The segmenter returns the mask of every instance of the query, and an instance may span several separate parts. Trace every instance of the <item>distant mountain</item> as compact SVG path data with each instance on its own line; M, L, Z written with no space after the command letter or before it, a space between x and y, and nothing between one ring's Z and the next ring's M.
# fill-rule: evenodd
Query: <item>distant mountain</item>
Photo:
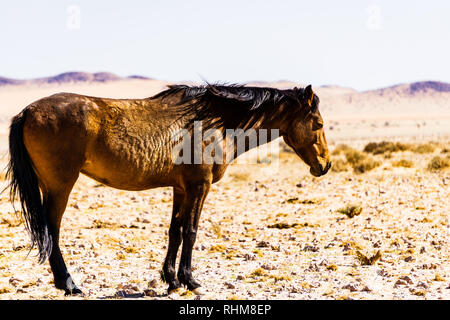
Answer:
M0 86L9 85L13 85L34 84L38 85L47 84L58 84L80 82L108 82L120 80L133 79L139 79L144 80L151 79L146 77L137 75L133 75L128 77L121 77L112 73L106 72L91 73L85 72L68 72L60 74L54 76L48 77L39 78L27 80L22 80L0 77Z
M420 94L424 93L428 91L443 92L450 92L450 84L448 83L436 81L422 81L420 82L416 82L408 84L401 84L379 89L375 90L369 90L378 93L381 95L387 92L394 92L413 95Z
M444 112L448 114L450 111L450 83L434 81L423 81L406 84L401 84L388 87L360 92L356 91L344 92L340 89L329 88L321 91L322 87L317 90L321 100L321 109L330 114L342 116L346 115L369 114L377 114L381 116L387 114L428 114Z
M347 87L335 85L316 85L312 82L313 88L320 98L320 110L325 119L363 119L375 118L382 119L391 116L403 118L406 116L422 118L431 117L446 117L450 119L450 83L435 81L420 81L422 82L406 83L372 90L360 91ZM170 82L157 80L137 75L123 77L107 72L92 73L82 72L67 72L55 76L26 80L22 80L0 77L0 124L25 106L38 99L59 92L71 92L88 95L115 98L142 98L149 97L165 89ZM251 86L274 87L281 89L286 89L296 87L303 87L307 84L284 80L275 82L254 81L247 84ZM198 82L184 81L179 83L194 85L199 84Z
M19 80L13 79L2 77L0 77L0 86L5 85L19 85L24 83L26 81L24 80Z

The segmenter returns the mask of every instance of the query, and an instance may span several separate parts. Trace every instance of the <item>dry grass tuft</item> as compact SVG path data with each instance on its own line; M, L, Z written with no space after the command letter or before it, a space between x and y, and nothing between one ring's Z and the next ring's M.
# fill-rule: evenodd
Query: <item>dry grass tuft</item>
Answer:
M115 229L121 227L116 223L95 219L92 224L92 227L90 228L97 229L106 228L111 229Z
M345 152L345 156L347 160L347 162L351 164L352 166L357 164L362 161L366 159L367 157L366 155L354 149L350 149Z
M294 204L317 204L321 202L321 200L315 199L308 199L300 200L299 198L295 197L296 198L291 198L286 200L287 203Z
M116 255L116 259L119 260L125 260L126 258L126 257L123 253L119 253Z
M332 171L337 172L347 171L349 164L353 168L354 173L363 173L371 170L381 165L381 162L375 160L370 157L365 153L361 152L346 145L339 145L335 150L334 154L338 154L343 153L346 159L346 162L342 159L337 159L333 161ZM366 146L365 150L374 150L370 145L375 143L369 143L369 148Z
M338 269L338 268L335 264L331 264L327 266L326 269L332 271L337 271Z
M353 171L356 173L363 173L371 170L381 165L381 162L373 160L371 157L369 157L364 153L358 151L354 149L350 149L346 151L345 152L345 156L348 163L353 167Z
M413 295L420 296L424 296L426 295L426 291L422 290L415 289L411 289L410 291Z
M435 274L435 276L433 280L434 281L446 281L445 278L444 278L439 274Z
M362 211L362 207L360 206L355 205L351 205L344 208L338 209L337 212L347 215L349 218L353 218L355 216L359 215Z
M431 171L437 171L445 169L449 167L450 167L450 159L446 158L443 158L439 156L434 156L436 157L432 158L427 167L428 170Z
M259 277L267 275L266 269L265 271L263 268L259 268L255 269L249 276L252 277Z
M389 153L406 151L410 151L421 154L430 153L434 152L435 146L430 143L426 144L420 144L416 145L397 142L383 141L381 142L370 142L364 147L363 151L367 153L371 153L375 155Z
M134 247L128 247L124 248L124 251L127 253L137 253L138 251L138 249Z
M212 226L212 230L217 237L217 238L221 238L222 236L222 232L221 228L219 224L213 223Z
M380 142L372 142L368 143L364 148L363 151L367 153L371 153L375 155L378 154L383 154L389 152L389 153L408 150L412 147L408 144L401 143L399 142L395 142L384 141Z
M268 228L286 229L290 228L294 228L300 225L297 223L290 224L281 222L282 223L276 223L272 225L269 225Z
M0 294L3 294L12 292L11 288L7 287L3 287L1 288L0 289Z
M332 164L331 170L334 172L340 172L347 171L348 169L348 165L346 161L342 159L337 159L332 161L333 165Z
M226 247L224 245L218 244L219 245L214 245L210 247L209 251L210 253L219 252L224 252L226 251Z
M414 167L414 163L412 161L404 159L403 159L396 161L392 162L392 165L395 167L401 167L410 168Z
M377 161L371 158L366 158L352 165L353 167L353 171L356 173L361 174L374 169L375 168L380 166L382 162L378 161Z
M381 257L381 252L379 249L376 254L374 256L370 257L368 257L363 254L359 251L356 251L356 256L361 265L374 265L376 261L378 261Z
M419 144L421 145L417 145L410 151L421 154L430 153L434 152L435 148L436 147L430 144Z
M289 275L283 274L279 275L270 275L269 278L274 279L275 282L282 281L291 281L292 279Z
M352 148L345 144L338 144L334 150L333 150L331 154L334 155L338 155L342 153L344 153L350 150L354 150Z

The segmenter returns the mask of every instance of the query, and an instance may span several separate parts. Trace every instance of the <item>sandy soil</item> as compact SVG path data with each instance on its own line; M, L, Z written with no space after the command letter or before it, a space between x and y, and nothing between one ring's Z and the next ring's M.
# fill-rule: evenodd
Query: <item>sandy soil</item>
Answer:
M231 165L223 179L212 187L203 211L193 259L194 275L202 283L205 293L202 299L450 299L450 254L449 250L450 170L431 172L426 167L434 156L448 157L450 137L447 132L448 111L443 117L422 119L407 117L376 118L371 117L328 119L327 135L331 151L341 142L360 150L370 141L393 140L416 144L433 142L434 151L422 154L409 151L372 156L382 165L364 174L356 174L351 170L329 173L320 179L309 175L307 167L292 153L283 150L277 163L261 163L257 165ZM72 276L85 293L84 299L121 299L125 297L145 299L195 299L191 292L183 290L178 294L166 296L166 287L159 276L166 250L170 218L172 189L163 188L139 192L127 192L109 188L83 176L76 184L63 220L61 247ZM8 201L4 192L0 199L0 299L77 299L64 297L62 292L53 287L49 264L37 265L34 249L28 257L29 238ZM362 208L360 215L350 218L337 210L354 204ZM380 251L382 257L372 265L363 265L358 259L358 251L370 258ZM400 159L412 160L411 169L392 165ZM6 155L6 135L0 135L0 153ZM2 125L5 133L8 125L4 121ZM274 228L277 223L285 229ZM11 114L15 106L4 114Z

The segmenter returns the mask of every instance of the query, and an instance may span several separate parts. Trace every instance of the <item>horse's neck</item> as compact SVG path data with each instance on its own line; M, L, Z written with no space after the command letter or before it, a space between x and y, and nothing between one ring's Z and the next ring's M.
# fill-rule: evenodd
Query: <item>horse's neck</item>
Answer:
M242 154L255 148L266 144L280 137L280 128L279 121L275 120L269 121L264 121L259 124L254 128L243 130L237 135L236 139L245 139L245 148L242 148L240 144L237 142L234 143L234 158L236 158ZM236 129L234 133L237 133ZM231 137L227 137L228 140Z

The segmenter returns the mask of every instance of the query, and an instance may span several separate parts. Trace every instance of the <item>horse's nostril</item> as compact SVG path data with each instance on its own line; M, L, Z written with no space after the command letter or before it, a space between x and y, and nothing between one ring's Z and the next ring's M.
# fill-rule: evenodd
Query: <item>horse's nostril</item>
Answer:
M323 169L323 167L321 163L319 163L319 171L321 174L324 170Z

